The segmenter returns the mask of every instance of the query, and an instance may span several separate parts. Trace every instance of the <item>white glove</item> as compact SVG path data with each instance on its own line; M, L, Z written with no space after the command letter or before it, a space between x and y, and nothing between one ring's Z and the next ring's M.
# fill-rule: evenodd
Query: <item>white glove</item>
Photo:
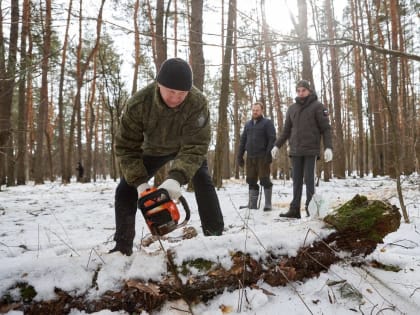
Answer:
M326 148L328 149L325 149L324 154L324 159L326 163L327 161L327 163L331 161L333 158L333 153L331 149L330 148Z
M180 184L177 180L171 179L167 179L157 188L159 189L161 188L166 189L171 199L176 200L178 200L181 195L181 188Z
M141 192L142 193L148 189L152 188L151 187L148 183L144 183L140 184L137 188L139 198L141 196Z
M271 151L272 158L275 159L277 158L279 149L277 146L274 146Z

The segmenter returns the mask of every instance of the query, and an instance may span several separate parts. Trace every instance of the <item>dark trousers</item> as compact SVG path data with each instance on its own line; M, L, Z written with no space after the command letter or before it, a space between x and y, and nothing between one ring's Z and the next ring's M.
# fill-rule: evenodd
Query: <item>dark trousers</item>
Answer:
M310 201L312 197L315 192L314 173L315 165L317 156L291 156L292 166L293 190L293 199L290 205L290 209L300 209L303 181L305 178L306 192L306 199L305 206L308 206Z
M215 189L208 171L207 161L205 160L192 179L193 182L198 209L204 235L221 235L224 227L224 222L218 198ZM118 242L120 241L132 244L135 234L135 219L137 208L138 193L136 187L129 185L122 176L119 184L116 189L115 200L116 231L113 239ZM169 161L174 159L175 155L157 157L143 156L143 162L149 176L150 180L158 170Z
M270 163L267 163L265 157L251 158L247 157L246 164L246 181L248 184L250 190L259 190L259 187L257 183L259 178L261 185L265 188L271 188L273 185L270 179Z

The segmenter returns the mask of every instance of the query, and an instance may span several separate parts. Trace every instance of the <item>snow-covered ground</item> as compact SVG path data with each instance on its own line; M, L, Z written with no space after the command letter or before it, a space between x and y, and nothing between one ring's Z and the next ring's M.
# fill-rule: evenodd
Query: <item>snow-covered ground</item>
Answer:
M137 230L134 253L129 258L118 253L106 254L113 247L114 219L114 193L117 183L109 180L94 183L62 185L58 182L35 186L3 187L0 196L0 297L9 294L14 297L19 296L19 289L13 289L18 282L24 282L33 286L37 293L35 300L54 299L56 287L75 295L84 294L95 299L108 290L119 290L126 279L158 279L167 272L165 256L157 241L148 247L140 247L140 240L150 234L139 212L136 225ZM319 277L283 287L272 287L265 283L259 283L257 288L226 292L205 303L201 303L193 307L194 314L206 315L233 314L419 314L420 310L420 202L419 177L414 175L403 180L405 201L412 223L406 224L402 221L399 230L388 235L385 239L367 259L401 267L400 272L386 271L369 267L352 267L350 258L331 266L328 272L321 273ZM219 262L227 269L231 264L230 253L236 251L248 252L255 258L263 257L269 252L293 256L304 243L308 244L330 233L320 219L304 217L300 220L278 221L279 213L287 210L292 197L292 181L275 180L273 188L273 211L239 209L248 202L248 189L244 180L229 180L218 193L224 216L226 231L221 237L204 237L201 231L194 194L183 192L193 212L189 225L195 227L199 233L197 237L174 243L162 242L166 250L170 248L176 253L175 262L180 265L186 259L203 258ZM361 179L332 180L328 182L321 181L316 193L322 197L324 210L329 211L350 199L356 194L362 194L374 199L385 199L399 207L395 182L387 178L367 178ZM166 303L161 310L151 313L155 315L172 314L187 314L178 309L189 309L180 302ZM358 298L346 296L343 291L343 283L361 293ZM123 311L116 312L105 310L95 314L129 314ZM92 288L92 278L98 269L97 288ZM86 314L73 308L71 315ZM176 230L169 235L176 236L181 234L181 230ZM16 311L10 311L6 314L23 314ZM340 284L332 285L333 280Z

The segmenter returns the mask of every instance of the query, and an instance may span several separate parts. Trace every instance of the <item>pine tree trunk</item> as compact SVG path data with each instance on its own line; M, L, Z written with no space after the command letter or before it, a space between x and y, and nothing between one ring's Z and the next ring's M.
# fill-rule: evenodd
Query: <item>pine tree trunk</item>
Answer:
M45 167L44 160L44 136L47 131L48 109L48 76L49 64L51 49L51 0L46 0L45 5L45 14L43 44L43 56L41 66L42 71L41 76L41 86L39 110L37 120L36 143L34 175L35 184L44 184L44 171Z
M225 49L222 70L221 90L219 102L218 121L216 145L215 151L214 166L213 181L218 189L222 187L223 169L224 163L229 163L229 160L224 160L223 149L225 151L227 139L229 139L228 130L229 132L227 117L227 109L229 98L230 75L230 71L232 55L233 34L234 30L233 29L236 11L236 0L229 0L228 18L227 31Z
M28 125L27 116L26 90L27 78L27 68L29 64L26 52L30 21L30 0L24 0L22 8L22 28L20 42L21 42L20 49L20 72L19 81L18 104L18 131L19 129L17 148L17 185L25 185L26 181L26 171L28 167L26 162L27 156L26 143L27 145L27 129Z
M191 2L191 25L190 30L189 43L191 54L191 63L193 74L193 83L198 89L203 90L205 69L203 47L202 35L203 27L203 0L197 0Z
M342 126L343 126L341 115L342 110L341 99L341 75L339 63L338 50L336 47L331 46L330 48L331 64L332 90L334 109L334 132L335 136L333 146L334 144L334 158L333 163L335 176L339 178L345 178L345 173L346 167L345 163L346 159L345 158L344 139ZM325 8L326 6L327 26L329 38L336 38L336 31L334 26L334 22L332 10L332 4L330 0L326 0Z

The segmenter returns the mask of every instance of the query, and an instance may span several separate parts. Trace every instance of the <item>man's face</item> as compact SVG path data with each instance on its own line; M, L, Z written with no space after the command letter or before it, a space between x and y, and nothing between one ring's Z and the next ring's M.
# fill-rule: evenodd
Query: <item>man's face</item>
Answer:
M160 92L160 94L164 102L167 106L171 108L175 108L179 106L185 99L190 91L182 91L171 89L168 88L160 84L158 84Z
M307 97L310 93L311 92L307 89L303 87L299 87L296 89L297 95L299 98L303 98Z
M252 108L252 117L253 119L257 119L262 116L262 110L261 106L257 105L253 105Z

